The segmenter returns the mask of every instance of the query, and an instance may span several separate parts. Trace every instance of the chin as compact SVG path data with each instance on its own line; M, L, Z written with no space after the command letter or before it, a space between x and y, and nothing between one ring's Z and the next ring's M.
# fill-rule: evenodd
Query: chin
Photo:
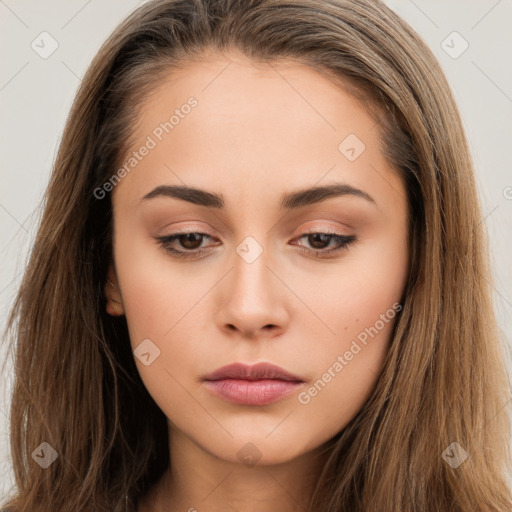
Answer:
M282 438L271 439L273 434L267 437L266 434L252 435L237 435L233 432L234 438L221 443L216 443L212 446L205 446L206 449L215 456L228 462L242 465L247 467L276 465L286 463L302 455L315 448L317 443L311 446L304 445L304 439L299 439L295 440L292 436L288 436L285 443ZM209 438L209 444L213 440Z

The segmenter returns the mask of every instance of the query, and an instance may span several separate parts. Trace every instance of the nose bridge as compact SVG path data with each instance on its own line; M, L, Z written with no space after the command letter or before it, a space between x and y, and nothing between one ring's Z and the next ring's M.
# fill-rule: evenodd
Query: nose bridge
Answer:
M267 266L270 263L271 255L265 239L264 241L260 235L259 242L254 236L250 235L243 239L236 248L233 260L234 269L232 279L232 293L239 300L246 303L253 302L253 308L256 303L261 307L271 301L273 295L272 291L271 274Z
M261 243L253 236L247 236L236 246L231 265L233 269L224 289L223 305L219 314L220 327L229 326L230 330L234 327L248 335L268 326L283 327L287 318L282 291L278 288L282 285L269 268L272 264L271 251L265 247L266 243L261 235Z
M236 255L234 258L234 284L235 290L243 295L247 295L250 290L253 294L262 292L265 296L269 291L268 275L269 271L267 267L270 255L268 250L253 237L249 236L240 243L236 249Z

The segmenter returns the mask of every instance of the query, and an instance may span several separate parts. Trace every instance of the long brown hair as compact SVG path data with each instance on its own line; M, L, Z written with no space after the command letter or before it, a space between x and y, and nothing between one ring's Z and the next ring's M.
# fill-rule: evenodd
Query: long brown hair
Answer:
M137 498L157 480L169 464L166 418L144 387L133 360L125 318L106 315L103 289L112 252L112 207L110 195L100 200L93 194L119 167L145 96L172 70L210 50L225 52L235 48L256 61L270 63L286 57L308 65L346 86L368 106L378 120L384 151L407 185L410 222L411 264L401 312L381 375L370 398L352 421L332 439L328 460L320 476L308 510L316 512L398 511L457 512L472 510L503 512L512 510L512 501L505 475L510 461L510 426L508 412L508 381L491 301L487 248L468 147L454 99L436 59L416 33L384 4L375 0L152 0L138 9L119 26L101 48L84 77L68 119L44 202L44 211L26 271L10 316L6 334L13 346L15 375L10 418L11 451L17 489L7 504L17 512L118 511L135 510ZM45 441L59 456L44 470L31 455ZM455 453L469 455L457 468L447 462Z

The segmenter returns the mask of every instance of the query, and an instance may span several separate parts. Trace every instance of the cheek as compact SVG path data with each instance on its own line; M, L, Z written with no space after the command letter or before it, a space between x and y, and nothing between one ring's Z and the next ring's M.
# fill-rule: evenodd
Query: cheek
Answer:
M138 245L132 240L129 246L121 237L117 244L116 269L121 283L123 303L135 362L142 381L149 393L168 418L179 417L181 422L195 422L202 411L191 404L189 391L196 392L191 385L191 378L198 363L204 355L204 340L198 335L203 331L200 325L204 315L202 298L206 290L214 284L213 279L211 284L200 282L186 271L186 265L169 267L169 259L147 241Z
M286 278L292 285L294 290L316 314L318 318L309 317L315 322L317 332L332 349L342 349L361 333L363 338L366 331L377 324L380 336L375 336L376 340L385 339L389 336L396 313L392 305L401 301L408 271L408 256L405 235L390 237L388 233L368 242L364 241L350 251L336 264L327 266L317 272L307 271L292 274L288 273ZM313 330L313 323L308 329Z
M407 252L404 240L399 238L392 248L383 239L381 243L376 242L347 257L340 266L335 268L331 274L309 283L302 291L312 309L318 312L326 328L320 331L317 324L315 337L311 328L309 337L315 339L315 352L304 345L304 355L308 354L308 363L315 372L312 384L298 396L298 402L310 410L310 417L314 418L321 414L317 427L327 430L335 425L344 425L354 417L372 392L386 356L393 329L402 306L400 303L407 275Z
M204 283L199 287L185 265L169 267L169 259L154 241L141 234L130 236L126 225L116 240L116 269L120 282L124 309L130 333L131 342L134 347L144 339L162 340L172 334L174 327L194 306L204 294Z
M116 241L116 270L120 281L124 308L132 347L139 372L150 393L157 402L160 395L162 404L169 399L168 394L179 389L179 384L190 378L197 365L205 356L205 344L204 333L208 331L208 320L211 316L207 310L208 301L207 292L214 287L218 277L211 272L209 276L198 278L195 272L186 264L172 264L167 255L150 241L126 235L120 236ZM137 357L139 353L150 354L146 359ZM209 346L210 353L216 348Z

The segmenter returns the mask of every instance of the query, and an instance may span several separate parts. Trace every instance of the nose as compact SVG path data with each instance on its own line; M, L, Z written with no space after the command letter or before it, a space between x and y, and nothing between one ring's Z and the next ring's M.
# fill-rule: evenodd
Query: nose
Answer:
M218 290L220 294L217 298L219 306L216 313L217 324L220 329L229 334L238 333L245 338L275 337L285 331L289 321L286 288L278 277L276 270L269 267L267 255L265 251L256 260L249 263L237 254L233 256L233 268L223 281L222 287Z

